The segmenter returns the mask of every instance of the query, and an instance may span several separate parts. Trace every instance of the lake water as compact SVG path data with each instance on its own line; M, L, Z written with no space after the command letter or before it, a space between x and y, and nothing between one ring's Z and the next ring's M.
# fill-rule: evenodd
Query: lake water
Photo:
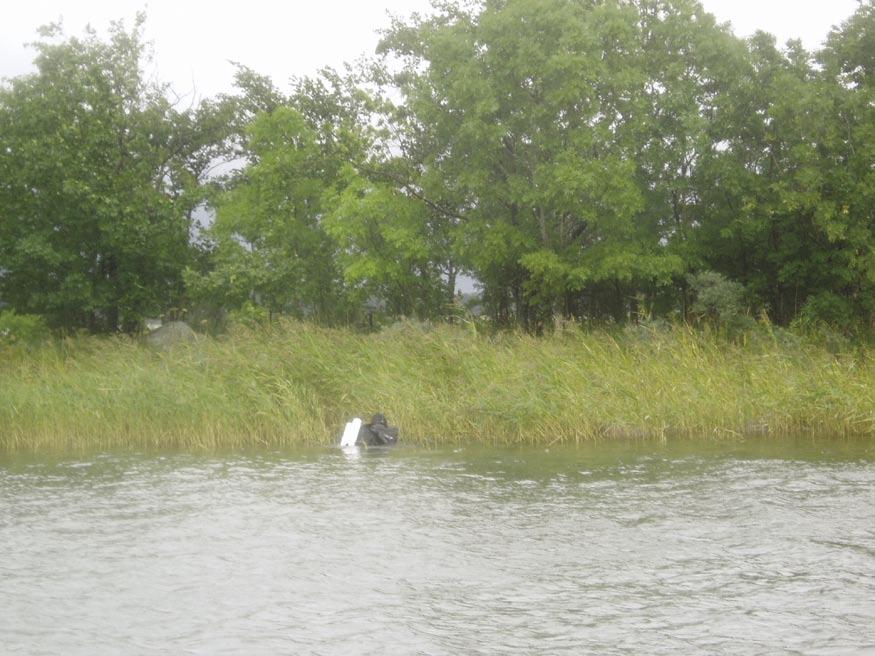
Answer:
M348 454L338 450L201 456L106 454L56 459L0 455L0 653L18 654L875 654L875 442L832 440L781 440L737 443L604 444L575 449L425 451L411 448Z

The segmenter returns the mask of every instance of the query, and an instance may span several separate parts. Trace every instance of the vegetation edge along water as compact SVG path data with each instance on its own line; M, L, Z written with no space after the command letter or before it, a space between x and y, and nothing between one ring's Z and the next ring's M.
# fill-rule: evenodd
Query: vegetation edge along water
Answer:
M572 324L541 337L519 332L479 333L474 323L460 325L400 323L370 334L285 320L260 328L233 327L229 334L159 350L127 337L77 337L51 341L35 347L5 345L0 352L0 451L40 451L127 448L205 450L209 449L327 445L335 443L346 419L381 410L400 428L404 443L434 446L463 444L548 445L614 438L733 437L755 434L787 435L805 431L834 435L875 435L875 358L871 346L847 345L838 351L786 331L759 328L731 341L713 332L682 326L638 326L620 330L583 330Z

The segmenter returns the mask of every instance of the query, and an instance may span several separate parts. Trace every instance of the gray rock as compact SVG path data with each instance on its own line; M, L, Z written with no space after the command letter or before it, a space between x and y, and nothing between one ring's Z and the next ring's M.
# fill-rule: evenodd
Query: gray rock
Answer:
M144 341L150 346L162 349L166 349L171 347L176 344L193 342L197 340L197 335L185 322L179 321L172 321L163 325L152 332L145 336Z

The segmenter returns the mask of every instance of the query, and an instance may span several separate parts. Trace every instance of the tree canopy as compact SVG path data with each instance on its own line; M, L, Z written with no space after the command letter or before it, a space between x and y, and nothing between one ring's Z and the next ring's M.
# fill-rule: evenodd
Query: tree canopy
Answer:
M202 165L198 167L197 154L205 147L194 110L180 111L169 102L164 88L147 82L142 67L146 51L139 34L144 17L139 17L132 31L126 31L121 23L112 24L106 43L89 30L83 38L56 39L62 35L58 26L46 27L35 46L37 72L14 79L0 91L0 299L20 312L44 315L53 326L104 331L133 326L143 314L178 305L184 295L181 273L190 258L190 216L200 197Z
M436 3L430 14L391 21L375 56L358 67L295 80L288 94L244 66L237 66L237 91L181 110L166 87L146 81L141 15L130 32L114 23L105 42L93 32L72 39L49 27L36 44L36 72L4 83L0 92L0 302L18 312L43 315L55 328L128 329L144 316L194 302L230 309L251 306L328 323L356 322L366 304L394 316L441 317L453 302L460 273L475 279L486 312L497 324L540 330L558 315L589 321L622 322L644 314L685 318L713 314L711 299L729 295L736 312L766 313L775 323L818 323L871 332L875 326L875 103L872 96L875 9L869 0L830 34L820 51L810 53L796 40L781 46L768 33L740 39L693 0L484 0ZM205 231L194 230L195 211L206 206L213 217Z

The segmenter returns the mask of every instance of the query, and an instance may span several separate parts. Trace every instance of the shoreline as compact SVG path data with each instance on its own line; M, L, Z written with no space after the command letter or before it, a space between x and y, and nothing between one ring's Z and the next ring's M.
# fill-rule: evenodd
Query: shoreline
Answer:
M72 451L126 448L190 450L332 446L349 417L383 411L409 444L432 447L474 444L501 446L551 446L603 440L739 439L755 436L779 437L804 434L875 437L875 352L861 345L849 353L832 354L824 346L761 331L738 343L686 327L641 331L584 331L574 327L543 337L508 332L484 336L465 326L402 324L368 335L296 322L281 322L263 330L237 329L222 338L203 338L159 352L131 339L86 337L63 340L32 349L6 350L0 366L4 392L0 397L0 451Z

